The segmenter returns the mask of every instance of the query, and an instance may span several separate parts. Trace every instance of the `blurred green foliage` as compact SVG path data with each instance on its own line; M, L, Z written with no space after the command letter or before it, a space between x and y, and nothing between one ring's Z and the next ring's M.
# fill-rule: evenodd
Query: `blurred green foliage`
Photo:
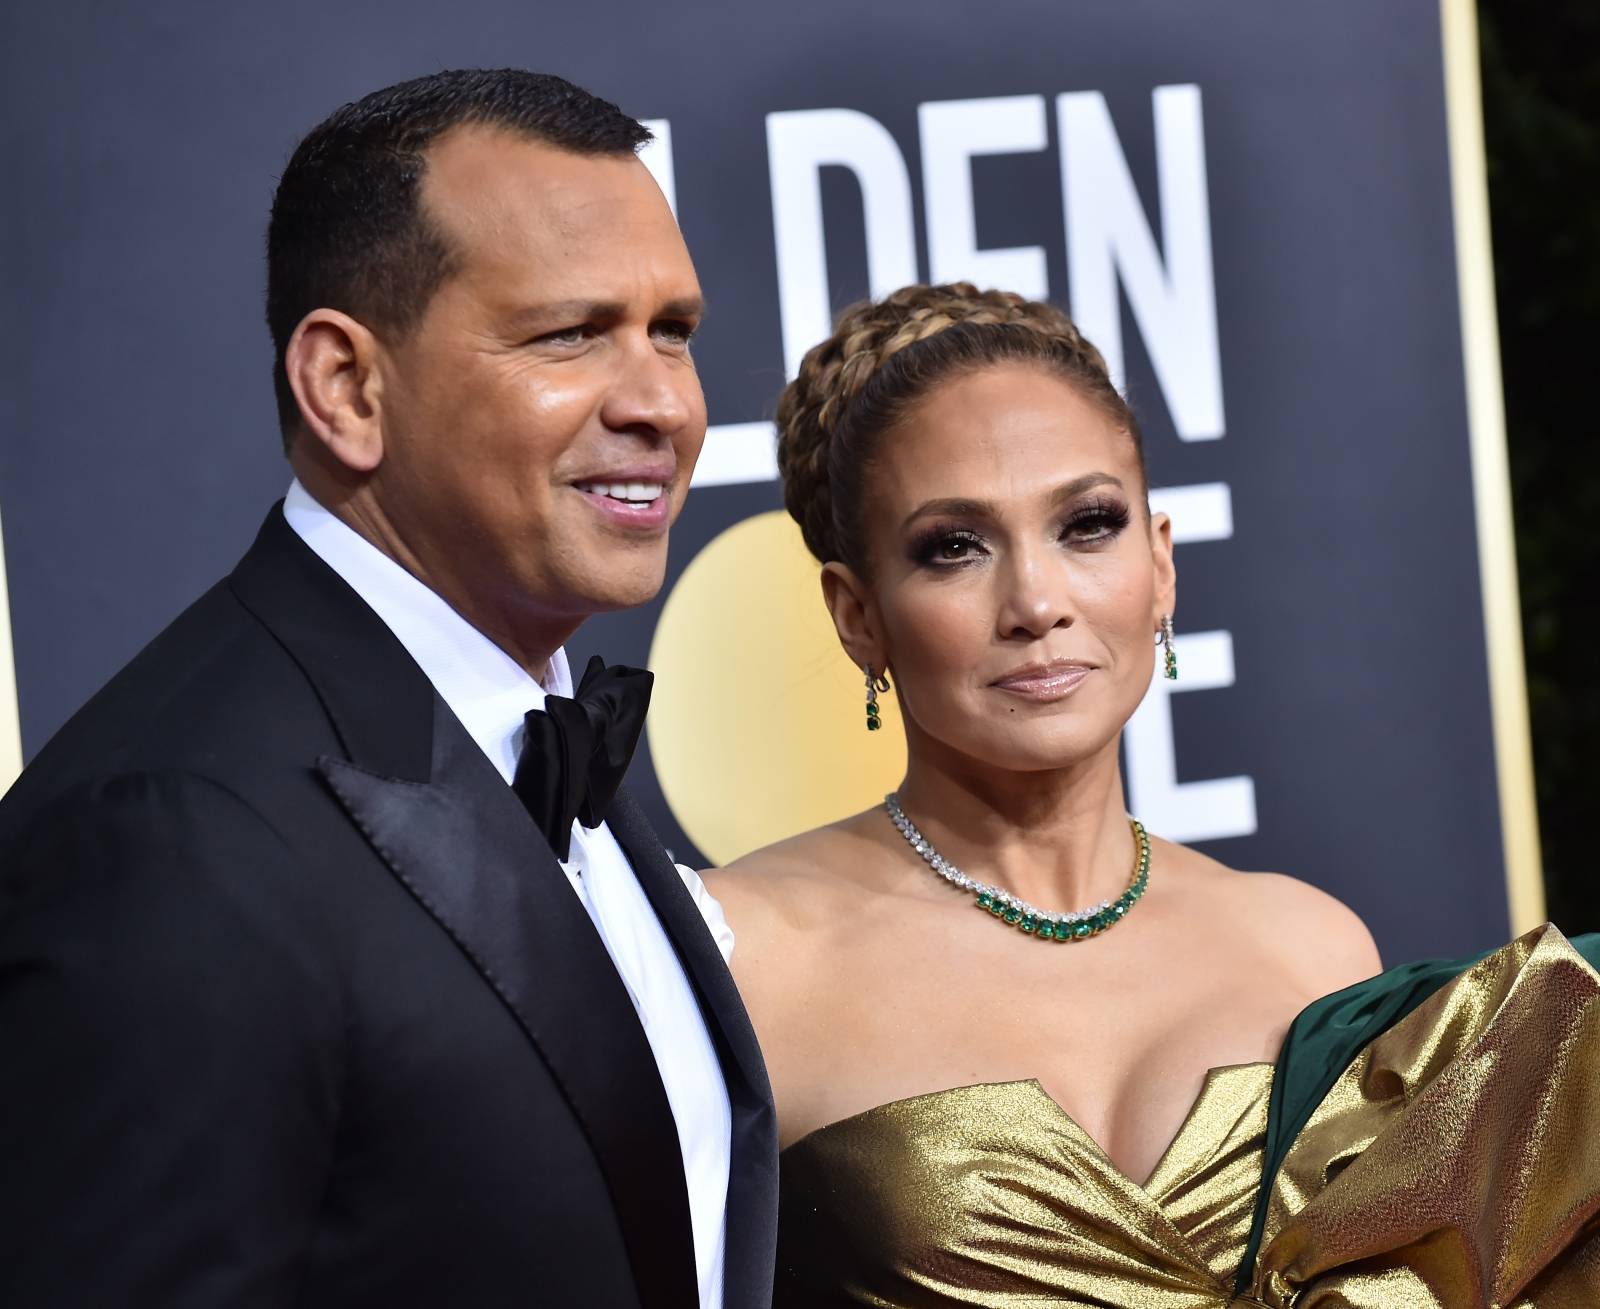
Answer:
M1600 684L1593 613L1600 576L1600 422L1588 386L1600 379L1595 359L1600 313L1600 6L1593 0L1551 0L1532 6L1507 0L1479 0L1485 130L1499 323L1540 823L1550 917L1568 931L1600 930L1600 882L1589 862L1588 835L1594 816L1593 754L1600 739Z

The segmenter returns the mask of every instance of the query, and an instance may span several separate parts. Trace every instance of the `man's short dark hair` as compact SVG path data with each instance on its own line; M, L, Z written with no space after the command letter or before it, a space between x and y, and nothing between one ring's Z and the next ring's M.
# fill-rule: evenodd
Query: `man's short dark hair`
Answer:
M452 252L444 235L419 205L426 148L447 130L469 124L504 128L578 154L633 154L652 137L648 129L612 104L556 76L513 69L443 71L388 87L338 109L303 139L289 161L276 190L267 237L267 318L274 345L275 386L280 425L287 445L301 418L284 370L285 349L297 325L313 308L335 308L378 330L402 336L420 316L451 268Z

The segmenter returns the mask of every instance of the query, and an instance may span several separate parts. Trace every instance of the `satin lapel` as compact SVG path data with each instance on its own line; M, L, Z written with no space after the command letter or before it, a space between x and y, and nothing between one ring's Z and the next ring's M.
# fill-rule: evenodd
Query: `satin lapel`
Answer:
M693 1235L675 1122L639 1019L610 958L551 851L508 786L442 703L436 700L432 781L421 784L388 778L328 756L317 764L330 787L384 862L470 959L537 1048L585 1132L608 1184L629 1254L641 1303L649 1309L680 1309L697 1301Z
M357 593L302 541L282 517L281 502L270 511L255 541L226 583L240 601L280 643L309 680L351 759L387 776L423 780L429 777L434 694L431 684L397 638Z
M767 1305L771 1290L775 1259L778 1192L777 1129L769 1081L751 1023L720 952L681 877L638 806L623 789L607 813L607 824L628 858L698 994L721 1055L732 1108L732 1144L727 1213L727 1256L725 1272L725 1300L728 1306Z

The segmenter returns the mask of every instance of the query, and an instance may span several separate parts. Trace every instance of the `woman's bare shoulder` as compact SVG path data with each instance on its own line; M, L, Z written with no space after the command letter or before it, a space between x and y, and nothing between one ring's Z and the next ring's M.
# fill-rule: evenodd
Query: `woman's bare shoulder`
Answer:
M788 920L811 917L858 888L862 856L879 848L867 825L871 812L813 829L749 853L723 867L707 869L700 874L714 897L722 904L737 933L742 919L747 925L759 925L775 919Z
M1248 933L1266 954L1281 960L1285 969L1309 994L1324 995L1372 976L1382 969L1380 956L1369 929L1356 913L1334 896L1302 879L1276 872L1239 872L1199 852L1176 846L1182 852L1185 867L1230 919Z

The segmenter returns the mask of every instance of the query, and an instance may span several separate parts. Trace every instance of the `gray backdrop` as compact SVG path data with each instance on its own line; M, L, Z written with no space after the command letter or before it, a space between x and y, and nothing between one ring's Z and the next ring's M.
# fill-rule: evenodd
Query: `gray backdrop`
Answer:
M25 753L31 755L92 691L238 556L288 479L275 430L261 301L263 228L275 177L298 137L340 101L441 66L516 64L566 74L645 118L669 120L677 209L713 309L697 350L715 425L766 420L786 374L780 293L803 324L804 266L780 270L772 178L819 188L828 300L836 310L894 271L1034 275L1103 342L1121 328L1127 387L1143 421L1155 487L1203 487L1209 527L1180 548L1182 619L1202 684L1174 697L1143 758L1169 742L1179 784L1246 778L1245 792L1144 793L1153 827L1177 836L1220 830L1196 843L1236 866L1288 870L1335 891L1368 919L1387 958L1469 950L1501 941L1508 930L1468 459L1437 6L1372 0L1294 7L1254 0L964 4L903 0L857 3L562 6L462 0L448 9L419 3L115 6L68 1L6 8L2 46L6 85L0 494ZM760 429L727 432L673 539L673 576L728 525L780 502L761 472ZM830 143L818 118L768 116L829 109L855 111L856 143L891 141L904 163L910 210L897 211L895 177L774 158L768 131ZM656 616L652 610L593 622L579 644L642 663ZM1125 228L1094 234L1115 208L1119 156L1154 242L1142 256ZM632 779L679 858L696 857L641 758ZM1090 285L1113 264L1140 288ZM949 198L970 187L972 231ZM991 100L926 116L918 106ZM998 263L976 252L1039 249ZM1157 131L1163 94L1172 132Z

